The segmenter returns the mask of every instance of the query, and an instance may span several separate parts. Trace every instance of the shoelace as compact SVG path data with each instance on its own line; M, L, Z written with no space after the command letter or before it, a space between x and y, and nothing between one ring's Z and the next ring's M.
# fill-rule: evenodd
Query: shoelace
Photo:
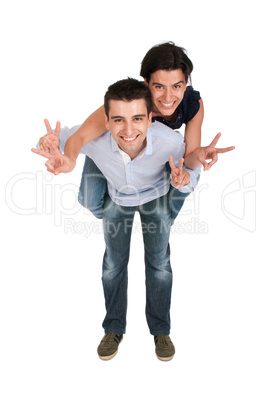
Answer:
M171 343L168 337L166 336L164 336L160 335L156 337L156 343L158 343L160 347L166 347L170 346Z
M111 345L114 342L119 343L119 338L118 340L117 335L110 333L108 334L106 334L104 340L103 339L103 344L107 346L107 345Z

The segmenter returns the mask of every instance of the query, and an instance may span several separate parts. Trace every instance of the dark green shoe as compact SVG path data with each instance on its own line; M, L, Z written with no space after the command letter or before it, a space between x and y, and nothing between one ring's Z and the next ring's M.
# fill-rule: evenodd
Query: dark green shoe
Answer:
M155 351L158 358L160 360L164 361L168 361L172 359L175 353L175 349L173 344L169 336L163 335L157 335L159 336L154 336L154 341L156 346Z
M105 360L109 360L113 358L117 353L119 344L122 340L123 339L123 335L119 335L112 333L108 333L110 334L105 334L105 335L102 339L99 346L98 347L97 351L100 358L100 359Z

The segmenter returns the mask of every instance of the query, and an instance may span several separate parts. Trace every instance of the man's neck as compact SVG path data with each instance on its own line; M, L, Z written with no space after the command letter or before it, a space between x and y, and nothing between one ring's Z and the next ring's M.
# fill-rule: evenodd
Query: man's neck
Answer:
M143 143L143 146L139 148L139 150L131 152L127 152L123 150L119 147L119 144L118 146L121 152L122 152L129 156L131 160L135 159L143 150L145 150L147 143L147 139L145 139Z

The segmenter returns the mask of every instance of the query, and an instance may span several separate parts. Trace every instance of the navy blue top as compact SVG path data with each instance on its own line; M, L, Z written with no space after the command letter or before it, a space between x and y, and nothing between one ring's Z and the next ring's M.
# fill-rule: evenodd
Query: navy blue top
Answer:
M156 120L168 126L173 129L181 128L182 124L186 124L196 115L200 108L199 98L201 100L200 92L196 91L190 86L188 86L184 94L183 99L177 108L178 115L175 121L173 122L167 120L162 117L158 116L152 117L152 122Z

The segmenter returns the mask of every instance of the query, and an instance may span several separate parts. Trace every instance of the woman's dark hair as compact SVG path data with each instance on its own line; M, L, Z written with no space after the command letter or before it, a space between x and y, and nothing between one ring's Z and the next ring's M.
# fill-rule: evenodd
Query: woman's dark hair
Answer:
M132 78L121 80L109 86L109 87L104 97L104 102L105 114L109 119L109 100L122 100L127 102L138 99L144 99L146 104L148 115L151 111L152 105L151 95L149 90L145 83Z
M186 82L190 81L190 76L193 69L193 65L191 61L185 53L185 49L177 46L172 42L168 42L166 43L160 44L153 47L149 50L142 61L140 75L149 82L151 74L158 70L165 70L169 71L179 69L180 69L184 72Z

